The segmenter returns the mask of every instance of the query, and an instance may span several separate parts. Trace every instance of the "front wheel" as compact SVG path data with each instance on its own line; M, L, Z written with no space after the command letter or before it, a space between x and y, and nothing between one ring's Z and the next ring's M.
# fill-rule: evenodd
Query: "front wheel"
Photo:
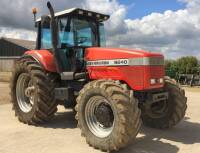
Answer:
M11 90L11 100L15 114L18 118L20 122L22 122L26 124L34 125L45 122L51 119L54 115L57 110L57 104L55 100L54 91L55 86L56 88L58 78L57 74L51 73L46 72L39 63L34 60L31 58L23 58L16 62L15 68L12 74L11 85L10 84Z
M179 85L176 81L169 78L166 78L165 81L164 91L168 92L169 96L169 97L167 100L156 103L151 106L151 109L145 109L145 106L142 110L142 119L144 124L149 127L161 129L171 128L177 124L184 118L187 107L186 101L187 103L187 99L185 96L185 92Z
M77 99L77 104L76 109L77 113L76 118L78 121L78 125L82 131L82 135L86 137L87 143L97 149L104 151L108 151L117 150L124 147L134 139L138 133L141 125L141 121L140 116L141 113L138 107L138 101L133 96L133 92L128 90L119 83L114 81L102 80L98 80L87 84L80 92L80 94Z

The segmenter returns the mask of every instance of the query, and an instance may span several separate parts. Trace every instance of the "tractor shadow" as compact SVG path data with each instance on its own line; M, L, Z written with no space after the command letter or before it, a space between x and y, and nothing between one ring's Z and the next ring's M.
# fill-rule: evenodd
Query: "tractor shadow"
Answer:
M72 111L74 110L68 110L61 112L57 112L55 115L55 116L52 120L47 123L40 125L40 127L46 128L61 129L72 129L77 128L77 121L75 119L75 114L76 116L75 112Z
M180 149L180 145L177 145L177 143L191 145L196 143L200 143L200 123L196 123L192 122L189 121L189 118L185 118L182 122L175 127L171 129L165 130L159 130L150 128L143 126L142 127L140 131L140 136L136 139L137 140L127 147L121 150L116 152L111 152L114 153L177 153ZM42 125L41 126L45 128L62 129L72 129L77 128L77 122L75 119L75 113L71 110L67 110L65 111L56 113L54 119L47 123ZM173 141L171 142L168 141Z
M141 135L142 133L142 137L137 138L135 142L126 148L117 152L112 152L115 153L176 153L178 152L180 148L175 144L178 143L190 145L197 143L200 143L200 123L195 123L188 121L188 118L185 118L182 122L175 127L171 129L167 130L158 130L142 126L140 133ZM166 140L166 142L162 142L164 138ZM169 141L174 141L174 143L169 143Z

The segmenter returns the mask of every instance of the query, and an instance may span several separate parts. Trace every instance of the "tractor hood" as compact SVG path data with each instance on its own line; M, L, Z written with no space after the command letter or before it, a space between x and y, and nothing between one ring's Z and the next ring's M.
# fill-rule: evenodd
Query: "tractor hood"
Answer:
M143 51L127 49L111 48L87 48L86 50L85 57L87 61L102 60L120 59L124 59L143 58L152 58L156 57L164 59L163 55L162 54L147 52L148 51Z
M134 90L147 90L157 88L163 88L163 82L162 82L164 75L164 58L162 54L148 52L128 49L106 48L88 48L85 53L85 57L87 65L87 69L89 73L90 79L94 80L101 79L107 79L120 80L125 82ZM156 82L151 84L151 79L157 80Z

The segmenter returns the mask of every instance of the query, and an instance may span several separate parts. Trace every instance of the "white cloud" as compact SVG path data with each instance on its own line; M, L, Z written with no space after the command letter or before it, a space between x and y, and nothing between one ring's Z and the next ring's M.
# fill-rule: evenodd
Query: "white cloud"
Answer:
M164 53L167 58L177 58L181 56L189 55L198 56L200 59L200 52L199 54L200 48L200 16L197 11L200 9L200 5L199 1L193 2L195 1L184 1L187 2L187 8L182 10L174 11L169 10L162 13L153 13L140 19L133 20L124 18L126 26L123 26L129 28L122 34L110 35L109 44L118 47L137 48L155 51Z
M117 0L73 0L75 1L67 0L56 0L56 2L52 0L52 2L55 6L56 10L61 10L68 8L76 6L77 7L83 7L95 11L112 15L110 19L106 24L106 28L108 35L108 45L115 47L138 48L148 50L160 52L164 53L167 58L177 58L181 56L187 55L191 55L196 56L200 58L200 15L198 12L200 8L200 0L177 0L181 2L186 3L186 8L181 10L175 11L168 10L163 13L153 13L140 19L126 19L126 14L130 6L121 5ZM22 0L19 5L15 10L14 5L8 5L8 0L2 0L1 6L5 6L4 12L0 11L0 25L3 26L7 25L8 26L18 28L27 28L31 29L32 21L32 17L30 12L25 14L24 15L24 11L18 11L23 9L21 8L26 8L25 11L26 13L33 6L37 6L42 14L47 12L46 5L45 6L46 0L38 2L31 0ZM13 37L21 37L31 39L36 36L33 33L28 36L28 31L24 32L20 31L10 30L8 28L4 35L9 35ZM8 18L6 15L5 10L12 10L15 12ZM0 30L0 36L3 34L2 30ZM135 6L133 3L131 7ZM6 3L8 7L6 9ZM8 20L10 18L13 20Z
M85 0L85 2L83 5L84 8L95 11L100 12L105 14L109 14L111 15L109 21L106 23L107 27L107 32L109 32L111 34L120 34L125 32L126 28L125 20L124 20L126 16L127 11L127 7L123 5L119 4L117 0Z
M3 37L10 38L21 39L28 40L32 40L34 41L36 37L36 32L30 30L22 29L16 29L10 28L0 27L0 36Z

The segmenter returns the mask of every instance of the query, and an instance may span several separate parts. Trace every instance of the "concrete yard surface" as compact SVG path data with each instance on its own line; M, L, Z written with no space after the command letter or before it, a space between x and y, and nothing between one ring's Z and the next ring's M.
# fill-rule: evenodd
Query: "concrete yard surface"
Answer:
M11 78L11 74L13 73L9 72L1 72L0 70L0 82L9 82Z
M10 103L10 91L9 84L6 82L0 82L0 105L3 104Z
M15 118L14 113L11 108L11 104L4 104L0 106L0 153L100 153L101 151L96 150L90 147L86 144L85 139L81 137L80 130L76 126L76 122L74 118L74 113L70 110L65 110L61 107L59 107L59 111L56 115L54 119L48 123L37 127L33 126L29 126L21 123ZM142 126L140 133L137 138L132 144L121 150L115 153L200 153L200 90L195 91L185 90L188 98L188 109L187 114L184 120L174 128L167 130L158 130L149 128ZM0 90L0 97L2 97L2 92L1 83Z

